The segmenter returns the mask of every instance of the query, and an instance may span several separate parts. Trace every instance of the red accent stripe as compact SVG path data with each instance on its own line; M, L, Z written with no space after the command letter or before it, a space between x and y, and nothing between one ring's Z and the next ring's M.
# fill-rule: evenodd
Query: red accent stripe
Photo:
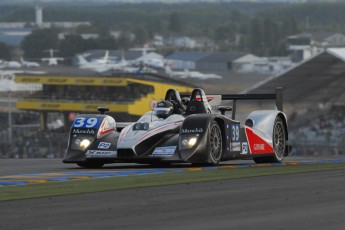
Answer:
M206 98L208 102L214 99L216 97L214 96L206 96ZM201 97L200 96L196 96L195 100L197 101L201 101Z
M251 154L273 154L274 152L274 151L273 147L269 144L262 138L256 134L255 133L251 128L247 127L245 127L245 131L246 133L247 139Z
M99 134L102 135L103 135L110 132L116 130L114 128L106 129L104 129L105 123L106 125L106 120L104 119L99 130Z

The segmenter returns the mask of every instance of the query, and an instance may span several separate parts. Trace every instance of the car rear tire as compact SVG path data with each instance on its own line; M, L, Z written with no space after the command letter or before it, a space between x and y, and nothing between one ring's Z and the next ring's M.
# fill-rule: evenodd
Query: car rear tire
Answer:
M208 163L211 165L218 165L220 160L221 160L223 149L222 143L223 143L221 130L217 122L215 121L213 121L210 125L209 131L208 134L208 141L207 145L208 155Z
M93 169L100 168L104 165L104 163L98 162L80 162L82 163L77 163L78 166L85 168Z
M277 117L274 124L272 140L273 147L274 151L274 155L273 156L265 157L259 157L252 159L257 163L279 163L283 161L285 153L286 145L286 134L285 127L284 123L280 117Z

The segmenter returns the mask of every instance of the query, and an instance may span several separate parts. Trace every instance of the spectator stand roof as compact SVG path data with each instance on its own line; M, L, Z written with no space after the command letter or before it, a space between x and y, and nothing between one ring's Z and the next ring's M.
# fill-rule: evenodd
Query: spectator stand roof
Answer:
M308 59L296 66L279 75L270 78L258 84L247 91L249 93L266 93L271 92L278 86L284 87L284 101L293 104L304 104L317 107L321 105L323 106L327 104L334 105L345 105L345 48L330 48Z
M74 67L69 66L65 66L59 65L61 66L41 66L34 69L20 68L8 70L3 70L13 73L14 75L29 76L39 76L62 77L78 77L85 78L83 77L92 78L129 78L141 80L145 80L149 82L157 82L176 85L185 86L194 88L199 86L189 82L182 79L177 79L166 76L162 74L150 73L123 73L108 71L109 72L100 73L90 70L85 69L81 69Z

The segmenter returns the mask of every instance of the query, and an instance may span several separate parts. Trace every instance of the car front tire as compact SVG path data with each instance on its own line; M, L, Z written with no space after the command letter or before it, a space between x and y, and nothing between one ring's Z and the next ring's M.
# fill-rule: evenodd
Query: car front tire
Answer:
M221 159L223 150L222 141L223 143L221 129L216 121L213 121L210 125L209 131L208 134L208 144L207 142L208 150L208 158L209 162L208 163L212 165L218 165Z

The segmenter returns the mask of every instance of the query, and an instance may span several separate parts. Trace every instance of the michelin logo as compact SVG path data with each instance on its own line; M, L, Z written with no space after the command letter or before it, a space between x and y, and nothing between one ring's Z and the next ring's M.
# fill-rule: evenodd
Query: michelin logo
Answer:
M181 133L203 133L204 132L203 128L197 128L193 129L181 129Z
M93 135L95 134L95 130L91 129L78 129L74 128L72 131L73 134L88 134Z

